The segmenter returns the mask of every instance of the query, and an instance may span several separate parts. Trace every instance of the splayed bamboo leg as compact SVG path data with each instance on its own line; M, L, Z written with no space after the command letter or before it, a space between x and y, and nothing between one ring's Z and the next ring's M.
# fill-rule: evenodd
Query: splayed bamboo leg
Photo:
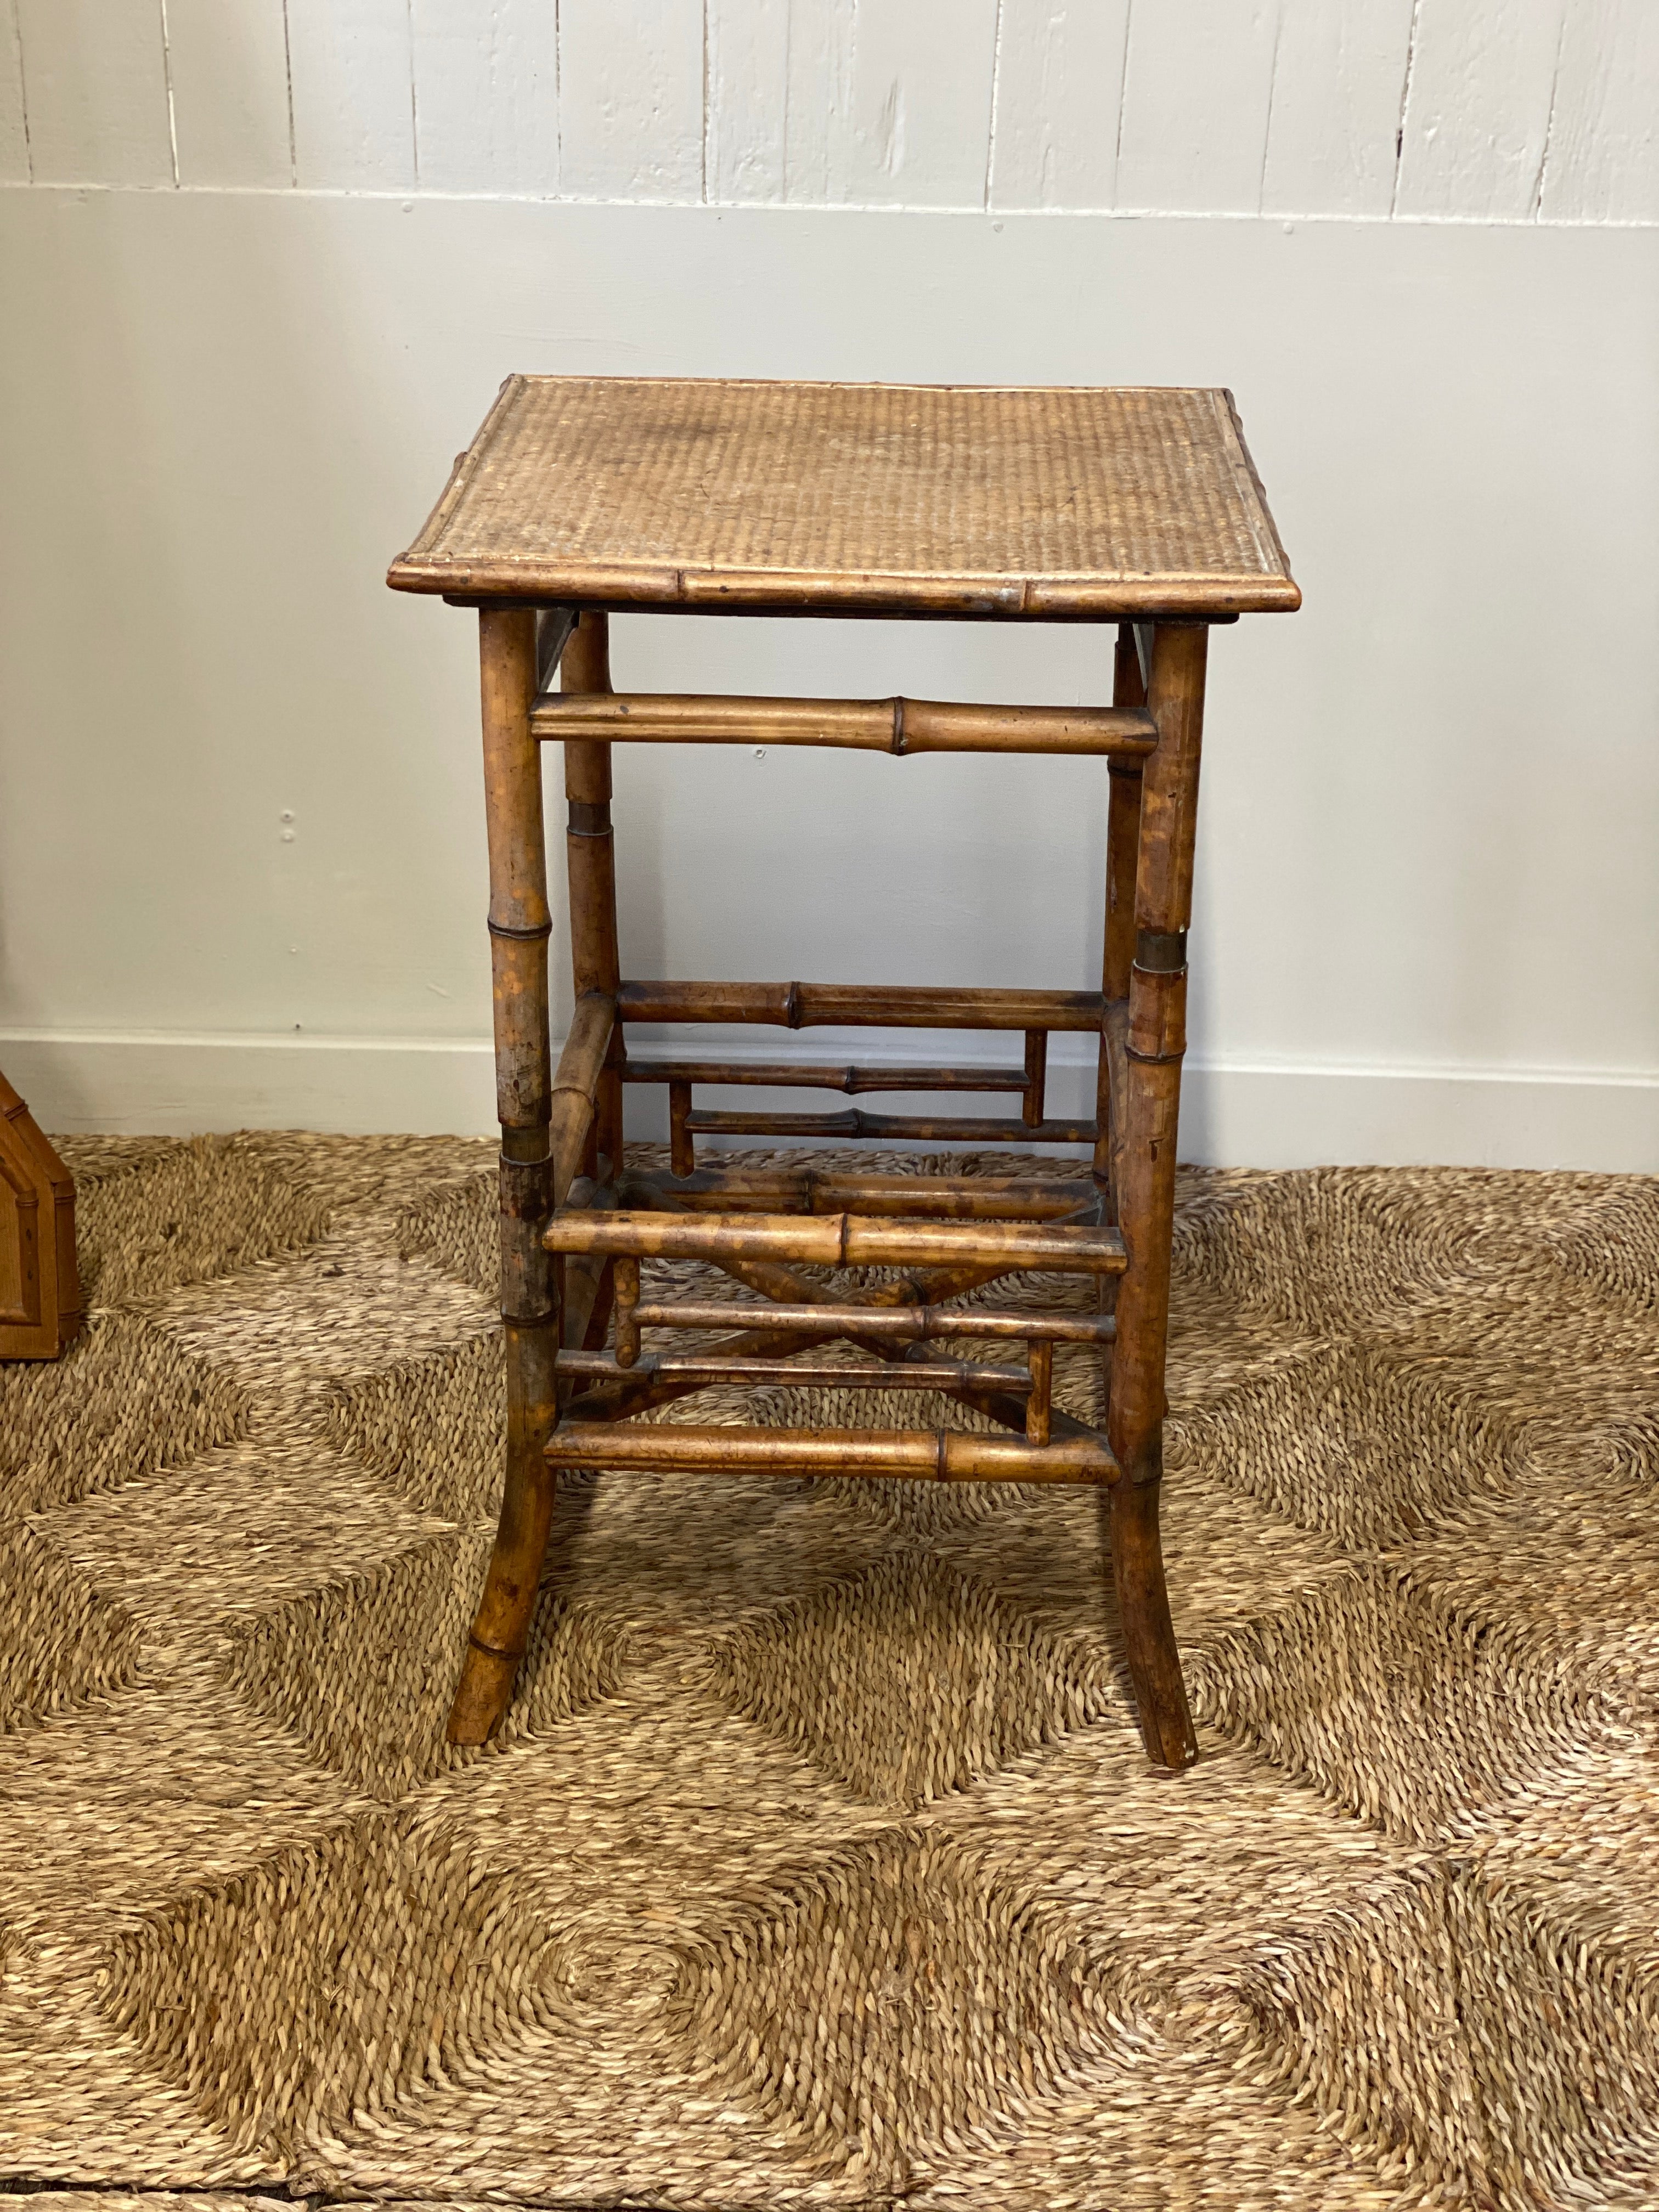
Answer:
M1108 1435L1123 1474L1111 1508L1111 1549L1120 1613L1146 1749L1153 1760L1174 1769L1190 1765L1197 1752L1169 1609L1158 1527L1172 1228L1181 1064L1185 1045L1186 933L1189 921L1207 631L1202 625L1164 623L1152 633L1148 703L1159 730L1159 744L1144 769L1122 1112L1115 1122L1115 1171L1119 1215L1129 1262L1117 1288L1117 1331L1110 1372Z
M550 920L547 903L539 757L527 720L537 674L535 620L528 611L486 611L480 615L481 683L489 850L501 1196L502 1310L507 1376L507 1451L504 1497L495 1543L447 1725L450 1741L475 1745L494 1733L506 1709L528 1633L550 1524L554 1483L544 1451L556 1417L556 1315L552 1266L541 1238L552 1206L550 1129L552 1082L546 956Z

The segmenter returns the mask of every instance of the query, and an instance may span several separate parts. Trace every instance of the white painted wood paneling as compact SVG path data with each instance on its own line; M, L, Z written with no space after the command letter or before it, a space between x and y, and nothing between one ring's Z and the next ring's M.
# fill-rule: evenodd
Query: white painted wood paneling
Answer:
M858 0L789 0L785 143L785 198L793 203L818 206L831 199L844 121L851 113L853 64Z
M101 183L141 186L171 185L174 177L161 0L16 0L33 172L36 183Z
M1115 200L1118 130L1130 0L1002 0L997 61L990 188L991 204L998 208L1109 209Z
M1511 222L1659 222L1659 0L0 0L0 183L279 188L697 203L1181 212Z
M1527 221L1535 215L1567 0L1419 0L1395 210L1402 216Z
M978 209L985 203L996 44L997 0L957 0L947 21L910 0L793 0L790 29L787 179L788 198L817 204Z
M1377 216L1389 214L1393 195L1414 0L1282 0L1261 200L1263 212Z
M286 0L293 101L295 169L299 185L313 189L407 191L417 183L409 0Z
M1659 8L1653 0L1577 0L1565 21L1555 97L1553 125L1544 167L1540 215L1545 220L1659 222Z
M1255 213L1261 203L1276 45L1279 27L1280 0L1145 0L1130 13L1115 201L1121 210Z
M180 185L278 187L293 184L286 21L283 0L167 0L167 40Z
M704 42L702 0L560 0L560 93L562 191L572 197L696 204L703 198Z
M557 13L556 0L410 0L419 177L423 190L541 196L556 192L559 184Z
M776 203L784 198L787 130L790 35L790 0L708 0L707 15L708 52L707 181L709 199L724 203Z
M30 173L23 88L21 48L16 15L15 0L0 0L0 184L28 183Z

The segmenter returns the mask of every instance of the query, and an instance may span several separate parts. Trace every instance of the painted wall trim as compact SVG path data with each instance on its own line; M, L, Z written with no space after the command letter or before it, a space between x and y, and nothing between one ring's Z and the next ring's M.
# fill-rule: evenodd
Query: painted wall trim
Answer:
M1183 1158L1223 1165L1284 1167L1334 1163L1400 1165L1436 1164L1659 1173L1659 1072L1207 1061L1196 1054L1188 1062L1180 1145ZM494 1129L492 1051L487 1040L0 1030L0 1062L48 1131L180 1134L247 1127L301 1127L340 1133L489 1133ZM1050 1111L1085 1111L1089 1071L1082 1040L1054 1039ZM699 1043L732 1059L805 1055L799 1041L708 1032ZM642 1092L630 1100L630 1132L641 1137L665 1134L652 1120L658 1094ZM906 1048L862 1036L855 1050L865 1063L906 1056ZM836 1109L836 1094L786 1094L797 1110ZM823 1031L811 1041L813 1058L842 1052ZM786 1097L755 1090L743 1094L752 1103Z

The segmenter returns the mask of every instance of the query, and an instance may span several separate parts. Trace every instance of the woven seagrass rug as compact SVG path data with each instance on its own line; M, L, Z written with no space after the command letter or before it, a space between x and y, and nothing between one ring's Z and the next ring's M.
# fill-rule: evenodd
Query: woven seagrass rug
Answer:
M501 1740L477 1753L446 1750L441 1725L490 1532L501 1437L490 1146L459 1141L269 1137L73 1141L91 1325L61 1365L0 1370L0 2177L115 2200L180 2191L197 2207L272 2197L599 2207L1225 2208L1592 2207L1659 2203L1659 1184L1633 1178L1382 1170L1186 1176L1179 1225L1166 1540L1203 1757L1178 1780L1147 1770L1132 1725L1091 1494L605 1475L564 1492L532 1653ZM787 1424L845 1410L775 1389L757 1413ZM1098 1411L1091 1362L1061 1357L1066 1402ZM938 1408L877 1397L877 1420L936 1419Z

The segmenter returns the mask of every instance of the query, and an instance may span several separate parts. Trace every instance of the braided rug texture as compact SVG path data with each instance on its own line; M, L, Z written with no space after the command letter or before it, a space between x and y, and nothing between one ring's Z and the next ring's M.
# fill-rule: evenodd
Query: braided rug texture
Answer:
M90 1324L62 1364L0 1370L0 2176L126 2208L176 2191L181 2212L306 2195L410 2203L689 2207L1143 2208L1579 2208L1659 2203L1659 1188L1638 1178L1381 1170L1185 1176L1178 1223L1166 1532L1170 1583L1203 1754L1178 1780L1148 1770L1127 1701L1095 1495L1062 1490L602 1475L565 1488L531 1656L501 1740L478 1752L446 1749L442 1722L492 1529L502 1435L491 1147L458 1140L260 1137L73 1141ZM750 1404L761 1419L857 1419L860 1401L774 1389ZM1056 1363L1065 1401L1098 1412L1094 1364ZM933 1421L939 1409L878 1393L866 1419Z

